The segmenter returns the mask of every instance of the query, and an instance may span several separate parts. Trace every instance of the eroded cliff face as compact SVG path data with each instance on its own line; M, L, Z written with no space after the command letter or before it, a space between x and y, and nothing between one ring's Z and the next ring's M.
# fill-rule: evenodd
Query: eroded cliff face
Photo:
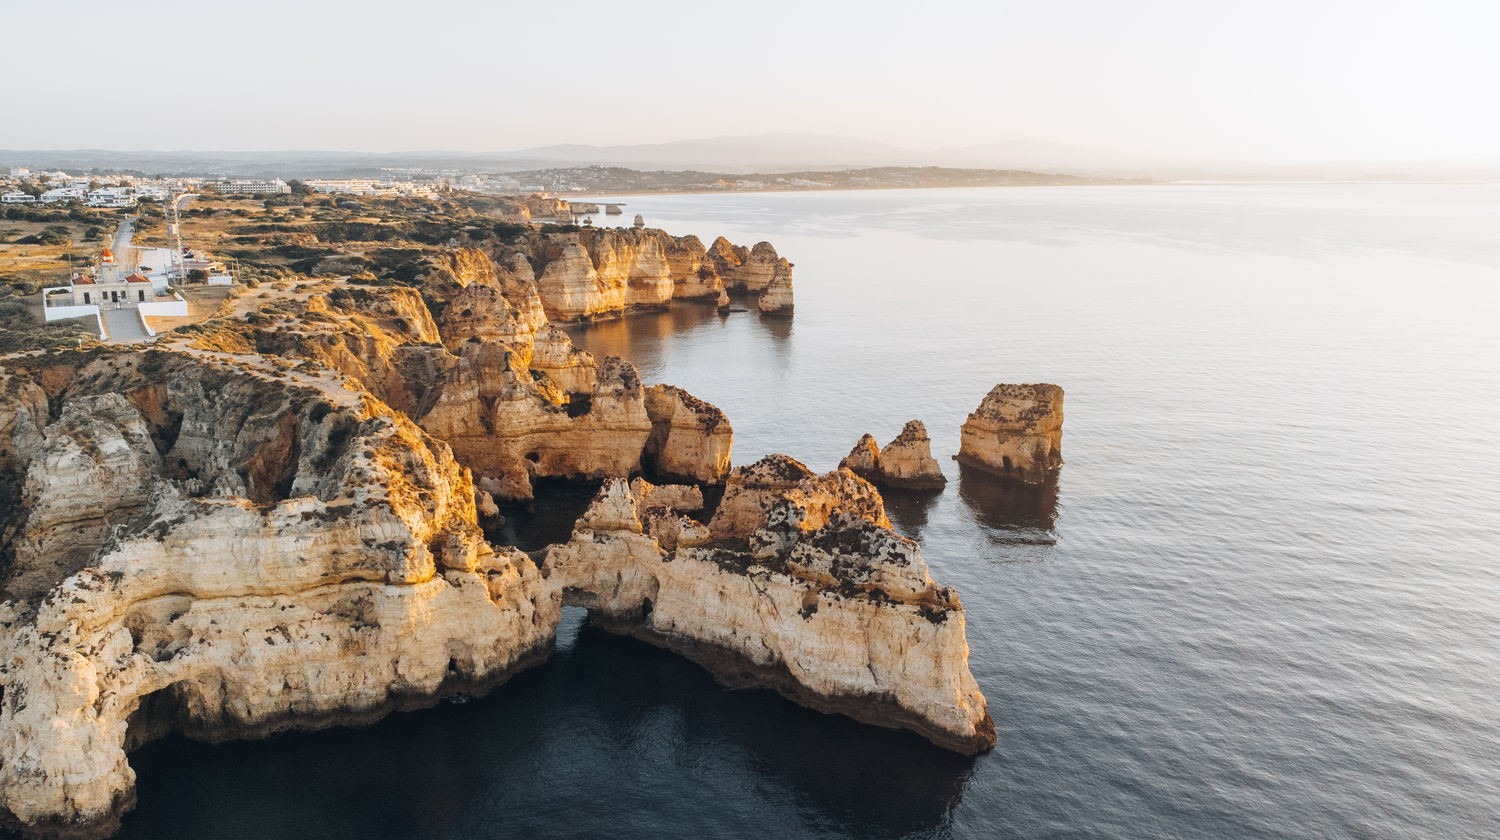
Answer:
M559 615L559 599L525 554L486 546L475 525L474 487L446 446L379 402L316 379L257 370L211 354L102 354L82 364L53 396L57 411L28 451L11 450L8 473L23 472L28 502L10 528L3 583L9 596L0 609L0 812L33 835L103 836L133 800L134 776L125 757L129 745L173 728L209 740L372 719L394 708L430 703L447 692L491 685L548 654ZM0 417L34 412L34 391L5 396ZM9 375L36 381L45 371L12 367Z
M954 591L934 584L917 546L883 524L883 510L869 507L874 490L849 473L831 474L814 490L806 477L789 485L784 460L763 462L740 486L761 492L766 502L752 519L743 505L735 521L748 535L711 541L694 519L648 508L643 525L638 499L621 480L607 482L576 527L571 541L549 550L544 569L564 585L564 603L584 606L601 625L671 649L704 666L728 686L767 686L802 704L877 725L910 729L949 749L976 754L995 745L995 731L984 700L970 673L962 607Z
M721 301L729 288L754 295L761 311L784 313L792 308L791 263L778 257L770 243L759 243L752 249L732 245L721 237L707 250L696 237L674 237L658 229L584 229L568 233L534 234L496 254L497 261L513 260L522 253L535 272L535 287L547 317L556 322L586 321L618 316L626 312L666 308L674 300Z
M961 447L957 459L964 463L1000 476L1016 478L1028 482L1039 482L1062 465L1061 448L1064 389L1054 384L998 384L986 395L977 409L969 415L961 430Z
M530 500L535 478L597 479L630 475L646 467L665 477L718 484L727 472L732 439L731 426L717 408L669 385L646 390L632 365L614 356L601 360L575 347L566 332L543 317L539 324L521 308L532 295L525 283L506 293L504 275L484 253L472 251L438 273L437 285L423 290L429 295L450 293L435 324L418 289L352 287L310 297L303 312L234 325L197 341L199 348L242 353L257 352L310 360L344 374L451 446L460 463L473 471L482 489L502 500Z

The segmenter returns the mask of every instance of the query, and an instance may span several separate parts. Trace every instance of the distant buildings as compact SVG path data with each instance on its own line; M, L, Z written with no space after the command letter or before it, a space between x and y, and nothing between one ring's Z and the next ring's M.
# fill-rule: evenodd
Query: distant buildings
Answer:
M312 179L304 182L314 191L323 194L340 194L374 196L392 196L399 195L422 196L431 196L437 189L432 185L406 181L384 181L373 179Z
M108 207L113 208L133 206L137 200L137 195L132 187L103 187L89 191L86 195L86 205L92 207Z
M11 192L0 195L0 204L33 204L37 202L36 196L21 192Z

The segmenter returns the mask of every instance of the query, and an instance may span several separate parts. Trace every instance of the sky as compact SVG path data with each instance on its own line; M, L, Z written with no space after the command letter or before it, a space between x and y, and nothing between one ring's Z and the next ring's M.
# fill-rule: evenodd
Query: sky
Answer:
M1500 1L1205 0L924 2L682 2L565 0L404 2L88 0L21 1L4 11L5 81L0 86L0 148L411 150L500 151L562 143L633 144L777 131L849 135L922 150L1021 140L1109 150L1122 156L1292 163L1355 161L1495 162L1500 159Z

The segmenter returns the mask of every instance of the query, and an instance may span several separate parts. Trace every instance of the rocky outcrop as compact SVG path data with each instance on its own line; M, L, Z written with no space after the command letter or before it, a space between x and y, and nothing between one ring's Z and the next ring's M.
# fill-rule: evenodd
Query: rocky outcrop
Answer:
M646 391L644 406L653 427L643 453L644 464L660 477L701 483L722 484L729 471L733 431L722 410L674 386L657 384Z
M955 457L961 462L994 474L1037 483L1062 465L1061 448L1064 389L1052 384L999 384L992 389L962 426L960 453Z
M758 306L761 312L769 314L787 314L793 310L793 293L791 277L791 264L784 259L779 259L774 268L772 277L759 297Z
M485 689L549 654L559 614L559 598L526 555L485 545L475 525L474 488L444 445L376 401L296 375L281 375L226 358L149 352L82 360L75 377L55 395L60 410L23 466L33 504L9 542L42 546L42 555L22 550L3 572L12 597L0 606L0 815L33 835L107 836L133 801L134 778L125 751L142 741L175 729L206 741L374 719L392 709L428 704L447 693ZM76 519L78 510L111 520L110 533ZM51 555L83 559L58 565Z
M934 585L916 544L862 515L835 509L812 525L807 498L797 496L805 477L774 499L747 539L707 543L684 516L675 547L665 547L643 523L624 481L608 481L578 524L570 542L551 548L544 563L548 576L564 583L564 603L585 607L600 625L674 650L700 664L729 686L767 686L804 705L877 725L910 729L949 749L974 754L995 745L995 731L983 698L969 671L962 605L953 590ZM754 474L767 483L785 484L794 477L784 469L792 460L773 455Z
M883 486L906 489L939 489L946 485L946 479L930 450L930 442L923 424L916 419L905 424L901 433L882 450L871 435L865 434L840 464L866 480Z
M754 294L768 313L789 311L792 299L791 264L778 257L769 243L759 243L753 250L733 245L721 238L707 251L696 237L673 237L656 229L581 229L574 232L531 235L522 245L536 274L536 288L548 318L560 322L584 321L617 316L628 311L662 309L675 300L719 300L727 287Z
M693 513L701 510L704 506L704 499L702 489L695 485L669 484L663 485L653 484L642 478L637 477L631 481L629 486L639 508L664 507L674 512Z
M497 285L475 283L463 288L444 308L439 328L443 343L452 350L472 339L505 343L516 351L522 364L531 364L536 335L536 330L508 300Z
M822 476L817 475L802 463L784 455L774 454L748 465L736 468L728 476L723 497L709 524L714 539L745 539L765 525L774 507L788 501L799 509L799 527L809 530L822 527L834 510L867 519L881 528L890 528L882 497L871 484L845 469L839 469Z
M557 326L548 324L536 333L534 341L534 354L529 363L531 369L545 373L551 381L566 394L590 394L594 389L598 376L596 363L593 354L576 349L567 333Z

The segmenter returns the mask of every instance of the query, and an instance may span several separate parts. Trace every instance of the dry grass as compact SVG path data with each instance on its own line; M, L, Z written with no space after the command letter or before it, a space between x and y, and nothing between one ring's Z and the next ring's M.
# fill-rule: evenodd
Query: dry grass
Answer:
M44 349L77 347L81 339L84 346L97 343L96 319L68 319L50 322L43 322L39 295L28 298L12 298L0 301L0 353L6 353Z
M69 263L66 257L71 251L74 266L81 269L106 246L113 234L113 226L105 229L102 236L88 237L89 231L97 231L100 226L94 223L69 220L63 212L56 221L40 222L0 219L0 279L0 285L31 285L35 286L66 285L69 278ZM18 240L36 234L53 225L66 226L72 245L41 245L19 244Z

